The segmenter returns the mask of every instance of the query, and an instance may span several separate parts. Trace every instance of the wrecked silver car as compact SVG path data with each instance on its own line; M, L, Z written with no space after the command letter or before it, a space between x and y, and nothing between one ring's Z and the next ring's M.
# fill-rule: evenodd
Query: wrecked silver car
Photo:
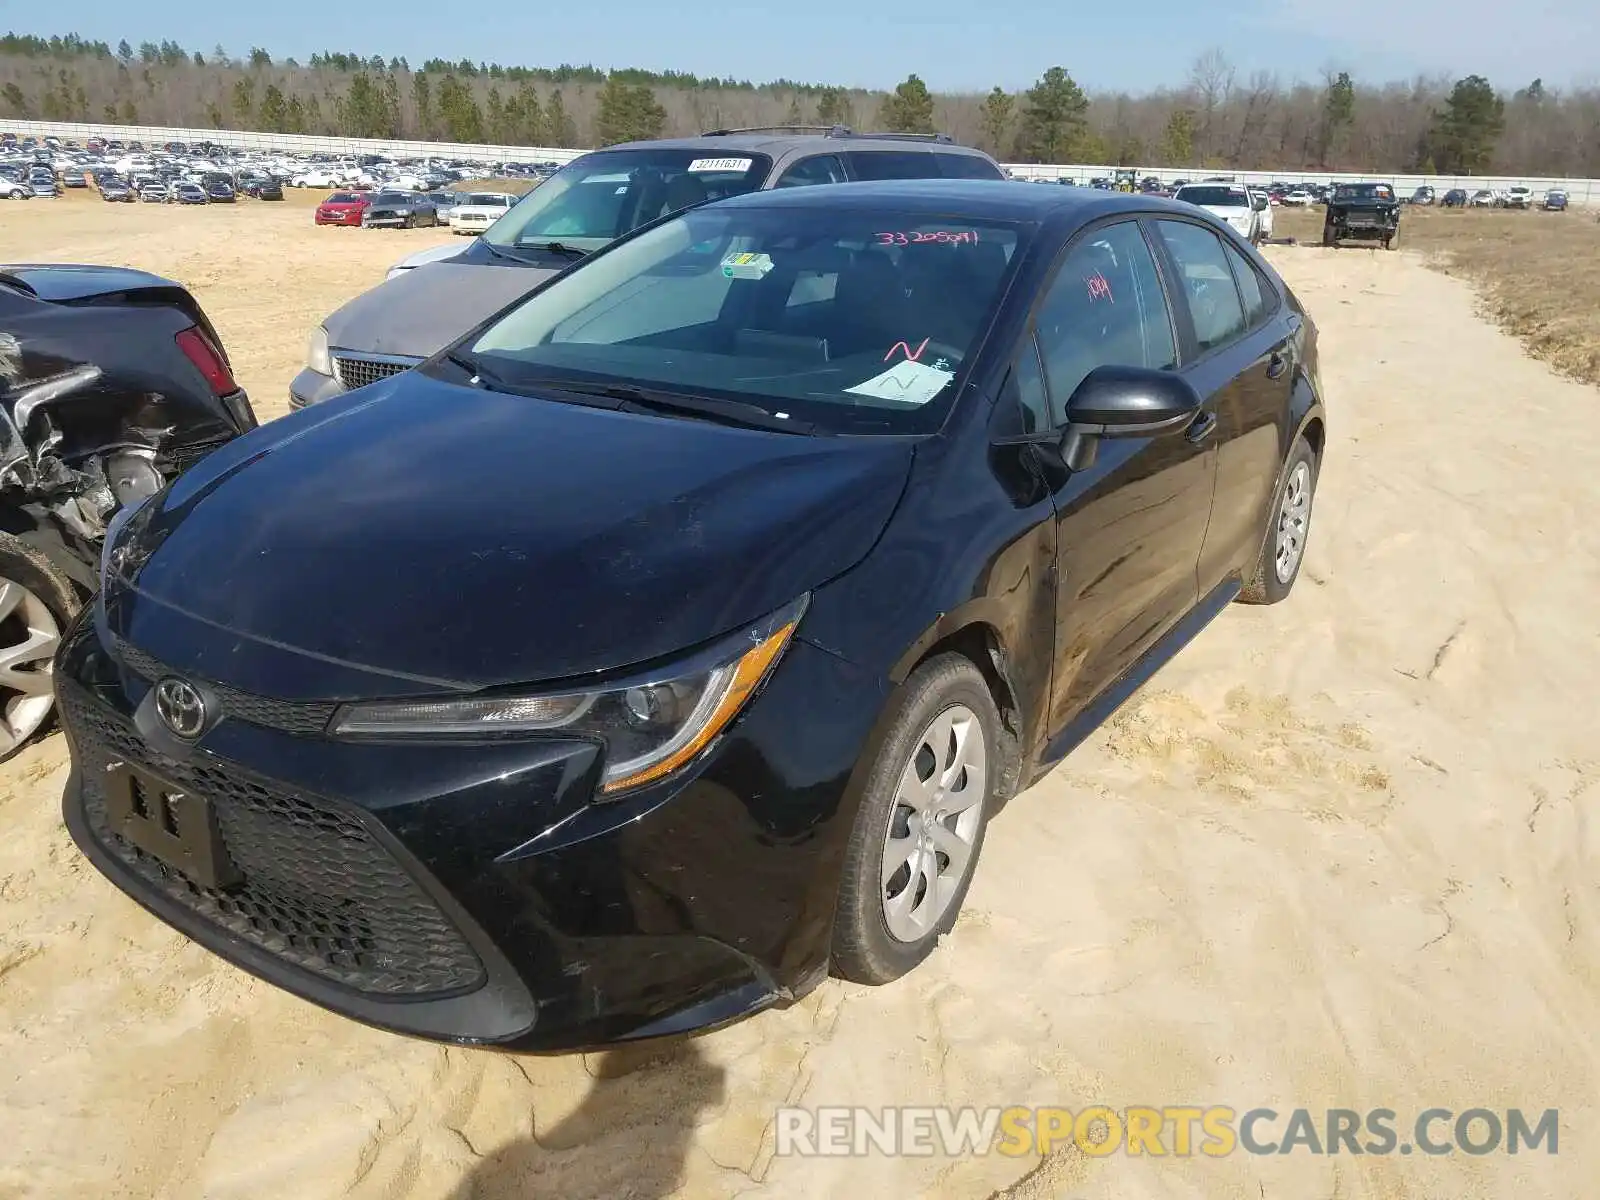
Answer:
M108 527L208 453L257 425L250 401L236 382L215 330L186 288L140 271L99 266L0 265L0 760L10 756L45 725L53 709L50 666L61 632L95 586L97 561Z

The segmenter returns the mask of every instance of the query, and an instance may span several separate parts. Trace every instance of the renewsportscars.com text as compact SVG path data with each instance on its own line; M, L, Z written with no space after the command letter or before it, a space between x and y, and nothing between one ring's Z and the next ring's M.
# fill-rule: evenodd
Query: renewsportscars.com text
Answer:
M1227 1106L1110 1107L1095 1105L1075 1110L1062 1107L954 1108L935 1107L857 1108L850 1107L780 1108L776 1115L776 1154L785 1156L1046 1154L1073 1144L1087 1155L1226 1156L1241 1152L1257 1155L1410 1155L1559 1153L1559 1110L1549 1109L1530 1115L1521 1110L1427 1108L1406 1119L1389 1109L1276 1110L1262 1107L1239 1112Z

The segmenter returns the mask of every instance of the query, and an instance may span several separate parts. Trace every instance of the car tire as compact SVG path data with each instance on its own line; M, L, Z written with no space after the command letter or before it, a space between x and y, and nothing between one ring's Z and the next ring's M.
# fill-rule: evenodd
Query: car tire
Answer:
M1398 239L1398 232L1397 230L1384 238L1383 246L1386 251L1394 249L1395 244Z
M900 977L925 960L956 921L977 864L1004 763L1001 718L985 679L974 664L961 654L945 653L924 662L901 686L892 702L896 708L865 780L863 795L845 851L832 938L832 970L838 977L864 984L884 984ZM923 802L936 813L925 834L920 810L907 802L909 796ZM959 846L966 853L958 871L948 851ZM895 857L901 861L892 873L886 867Z
M1285 599L1292 590L1304 561L1305 550L1311 527L1319 468L1318 457L1304 437L1298 439L1282 474L1253 572L1247 579L1238 598L1241 602L1251 604L1275 604ZM1291 537L1294 543L1292 555L1286 565L1284 560L1285 542Z
M14 660L8 679L27 683L29 687L0 686L0 763L10 758L49 726L55 708L51 688L51 663L57 643L80 604L78 592L69 578L38 548L11 534L0 532L0 653L11 653L28 646L31 657Z

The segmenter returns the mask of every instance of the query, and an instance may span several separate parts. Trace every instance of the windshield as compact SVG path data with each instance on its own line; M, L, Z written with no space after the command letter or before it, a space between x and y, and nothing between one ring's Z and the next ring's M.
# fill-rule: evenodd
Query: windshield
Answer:
M1387 200L1393 198L1393 192L1387 185L1364 183L1362 184L1341 185L1335 188L1335 200L1363 200L1368 199Z
M361 201L365 198L359 194L344 192L339 192L331 195L325 203L356 203Z
M936 430L953 400L955 381L986 328L1026 229L1009 223L944 220L889 211L786 207L695 210L638 236L533 294L470 344L468 354L489 386L619 385L741 402L834 432L917 433Z
M475 206L508 207L512 198L504 194L492 193L474 193L462 197L459 202L464 206Z
M1250 201L1244 189L1221 186L1191 186L1180 189L1175 198L1182 201L1201 206L1224 207L1249 207Z
M375 204L402 205L410 203L410 197L402 193L384 192L373 196L371 201Z
M576 159L537 187L482 236L490 244L510 251L553 241L591 252L634 228L673 211L709 199L718 199L759 189L772 163L767 155L735 154L718 157L701 150L650 149L599 151Z

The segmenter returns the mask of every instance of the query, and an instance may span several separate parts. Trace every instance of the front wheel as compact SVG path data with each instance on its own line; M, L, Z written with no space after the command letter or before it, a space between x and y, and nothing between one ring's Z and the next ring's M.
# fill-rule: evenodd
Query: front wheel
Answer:
M1336 231L1332 224L1325 224L1322 237L1322 243L1324 247L1337 248L1339 243Z
M1002 766L1000 715L984 678L970 659L950 652L931 659L916 670L900 689L897 711L873 763L845 852L833 936L832 961L835 974L855 982L880 985L900 977L925 959L954 924L974 873Z
M1284 600L1293 588L1303 561L1310 528L1319 465L1315 452L1303 437L1297 441L1286 465L1253 573L1246 581L1238 599L1245 603L1274 604Z

